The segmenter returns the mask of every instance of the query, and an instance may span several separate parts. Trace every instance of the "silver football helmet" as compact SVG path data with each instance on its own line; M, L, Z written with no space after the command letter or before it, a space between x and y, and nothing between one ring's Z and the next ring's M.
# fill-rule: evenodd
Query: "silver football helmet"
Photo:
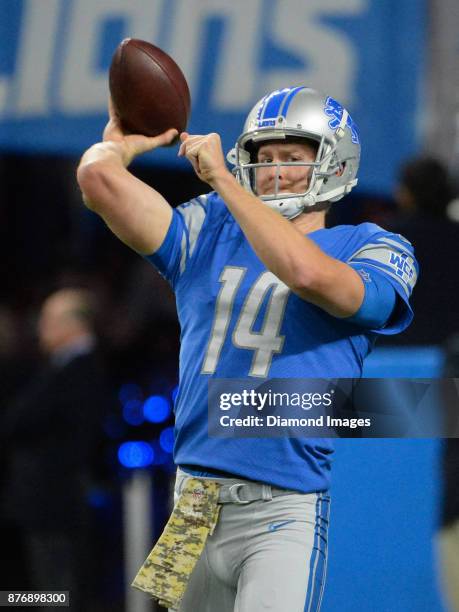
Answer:
M274 91L257 102L247 117L243 132L227 156L228 161L234 165L234 173L242 186L259 197L270 207L276 210L289 219L296 217L306 208L321 202L337 202L357 184L356 176L360 158L360 143L357 128L349 114L339 102L312 89L299 86ZM260 145L268 141L287 141L290 137L307 139L317 145L317 153L314 162L257 163L256 152ZM309 185L304 193L282 193L279 189L279 179L281 167L290 165L310 167ZM258 196L256 185L257 168L275 166L276 172L274 192Z

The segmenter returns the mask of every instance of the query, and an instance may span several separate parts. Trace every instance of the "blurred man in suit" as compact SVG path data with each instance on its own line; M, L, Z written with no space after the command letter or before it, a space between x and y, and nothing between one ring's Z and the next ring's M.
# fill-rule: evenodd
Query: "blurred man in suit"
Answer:
M423 270L412 299L412 306L416 315L412 324L404 333L401 340L405 344L436 344L444 342L453 334L459 332L459 325L456 309L451 307L459 297L457 278L454 264L457 258L457 246L459 242L459 224L448 218L446 211L455 193L452 179L445 165L437 159L428 157L420 157L407 160L400 168L398 186L395 195L400 214L397 221L391 228L395 232L403 235L416 246L416 253ZM386 344L391 343L389 338L384 338Z
M97 345L94 329L95 311L93 295L86 290L70 288L57 291L47 298L41 309L38 324L39 345L47 358L45 366L7 410L1 429L7 445L8 459L4 494L4 515L15 525L21 528L25 541L30 587L39 590L70 590L72 609L87 610L84 590L88 583L87 571L92 557L88 547L89 524L87 495L91 481L92 463L100 440L101 420L110 397L105 373L96 349Z

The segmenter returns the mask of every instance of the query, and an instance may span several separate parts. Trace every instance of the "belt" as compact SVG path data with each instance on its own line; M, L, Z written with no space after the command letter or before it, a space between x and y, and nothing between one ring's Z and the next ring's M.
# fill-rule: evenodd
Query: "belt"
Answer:
M231 478L220 477L208 475L204 476L200 475L199 476L188 473L185 469L178 467L178 476L186 480L192 478L197 478L202 481L209 481L218 483L218 504L227 504L231 503L238 504L247 504L258 500L269 501L275 497L294 494L301 494L301 492L294 490L279 488L271 485L239 479L235 476Z
M263 484L251 482L238 482L230 484L222 484L219 489L218 504L226 504L230 503L239 504L247 504L257 500L269 501L278 496L294 494L298 494L298 491L282 489Z
M177 503L162 535L138 572L132 583L134 587L151 594L165 607L172 608L179 605L185 591L190 576L204 548L208 536L212 534L217 523L221 503L247 504L259 500L269 501L278 496L299 493L296 491L281 489L264 484L247 481L240 482L232 480L226 482L208 478L198 478L192 477L185 480Z

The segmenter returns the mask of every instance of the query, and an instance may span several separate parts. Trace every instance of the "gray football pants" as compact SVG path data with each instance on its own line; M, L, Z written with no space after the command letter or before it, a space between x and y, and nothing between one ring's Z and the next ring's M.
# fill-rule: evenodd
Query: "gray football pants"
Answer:
M327 557L327 538L330 497L325 493L281 495L268 501L259 500L244 505L232 503L222 504L219 521L213 534L208 539L205 548L190 578L179 612L259 612L267 610L271 612L319 612L324 588ZM176 483L175 494L179 493L188 476L179 470ZM214 479L226 485L245 480Z

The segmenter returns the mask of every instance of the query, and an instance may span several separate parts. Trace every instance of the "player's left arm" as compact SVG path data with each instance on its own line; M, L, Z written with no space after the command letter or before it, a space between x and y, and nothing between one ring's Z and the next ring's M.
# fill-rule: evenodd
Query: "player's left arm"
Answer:
M189 159L197 175L219 193L262 262L299 297L318 306L333 316L342 318L354 315L362 304L365 294L365 288L361 277L352 267L326 254L310 239L305 236L289 221L263 204L261 200L247 192L237 181L226 166L218 134L211 134L204 136L190 136L185 133L181 135L182 144L179 153Z

